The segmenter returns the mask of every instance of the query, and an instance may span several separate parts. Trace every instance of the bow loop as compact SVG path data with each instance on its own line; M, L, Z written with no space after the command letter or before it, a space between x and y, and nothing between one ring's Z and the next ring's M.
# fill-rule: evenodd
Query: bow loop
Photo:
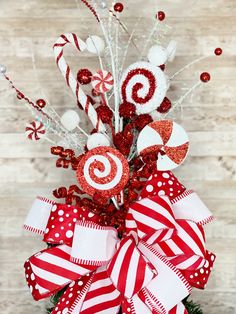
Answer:
M170 201L167 197L163 197L155 196L156 197L142 199L139 201L132 203L128 212L126 226L128 231L136 229L139 237L141 239L149 244L151 244L169 239L170 239L175 232L176 224Z
M111 259L115 252L118 241L117 230L113 228L109 227L103 227L95 223L87 221L83 222L81 221L77 221L75 228L71 256L71 260L76 263L83 265L92 265L99 266L109 263L107 262Z

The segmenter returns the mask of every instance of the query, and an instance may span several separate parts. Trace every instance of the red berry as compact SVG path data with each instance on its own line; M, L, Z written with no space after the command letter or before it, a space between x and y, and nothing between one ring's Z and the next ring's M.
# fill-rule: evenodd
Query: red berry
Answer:
M110 123L112 119L113 115L112 111L105 105L102 105L97 108L96 109L99 119L101 119L103 123Z
M121 13L123 11L124 7L122 3L116 3L114 6L114 11Z
M87 84L91 83L92 77L92 72L87 69L82 69L78 71L77 75L77 79L79 83L83 85L87 85Z
M148 114L143 114L139 115L135 121L135 126L138 131L140 131L148 124L152 122L153 122L153 121L152 117Z
M165 18L166 17L164 12L163 11L159 11L159 13L158 11L156 16L159 21L163 21Z
M166 113L170 110L171 106L172 105L170 100L169 100L166 96L163 101L159 107L158 107L157 111L160 113Z
M122 103L119 108L119 112L121 117L128 118L128 119L133 117L135 115L136 109L135 105L134 104L129 102L124 102L126 103Z
M36 105L40 108L44 108L46 104L46 101L43 99L39 99L36 101Z
M215 51L215 55L218 56L222 55L223 51L221 48L216 48Z
M203 72L200 76L201 81L205 83L209 82L211 78L210 74L207 72Z

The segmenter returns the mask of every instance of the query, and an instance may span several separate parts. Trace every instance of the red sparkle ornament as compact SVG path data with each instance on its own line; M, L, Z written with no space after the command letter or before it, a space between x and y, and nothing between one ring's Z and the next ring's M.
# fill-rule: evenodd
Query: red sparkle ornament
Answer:
M163 21L165 18L166 17L165 12L161 11L160 11L158 12L157 12L156 16L159 21Z
M129 102L125 102L121 104L119 108L119 112L121 117L130 119L130 118L134 117L136 110L136 109L135 105Z
M138 131L140 131L148 124L152 122L153 122L153 121L152 117L148 114L143 114L139 115L135 121L135 126Z
M42 109L43 108L46 106L46 101L43 99L39 99L36 101L36 105L40 108Z
M77 79L79 83L83 85L87 85L87 84L91 83L92 78L92 74L89 70L85 68L86 69L82 69L78 71L77 75Z
M218 56L222 55L223 51L220 47L218 48L216 48L214 52L216 56Z
M166 97L165 97L163 101L160 106L159 106L157 110L158 112L164 114L162 113L167 113L170 109L172 105L170 100Z
M201 81L205 83L209 82L211 78L210 74L207 72L203 72L200 76Z
M123 11L124 7L122 3L116 3L114 6L114 11L120 13Z
M104 105L102 105L97 108L96 109L99 119L104 123L108 123L109 124L111 122L113 115L112 111L110 110L108 106Z

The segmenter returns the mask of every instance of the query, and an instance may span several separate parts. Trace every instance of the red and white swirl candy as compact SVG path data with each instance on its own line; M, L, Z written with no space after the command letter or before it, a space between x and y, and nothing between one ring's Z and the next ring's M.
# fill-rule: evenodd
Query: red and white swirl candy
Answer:
M112 89L114 82L114 80L110 72L106 71L99 70L98 72L93 75L92 80L92 85L94 89L98 92L102 93L106 93Z
M162 120L160 121L156 121L149 124L143 129L139 135L137 142L137 147L138 153L142 155L153 152L158 154L157 169L161 171L170 170L175 168L179 166L185 159L187 155L189 147L189 141L188 136L185 130L178 124L172 121L168 120Z
M42 122L36 121L32 121L31 123L27 124L25 129L25 133L28 139L35 141L39 140L45 135L46 131L44 125L43 126Z
M138 62L129 66L124 73L121 79L121 83L120 90L122 101L132 103L136 106L136 114L142 114L149 113L156 109L162 102L166 94L167 88L167 83L166 78L162 70L154 65L148 62Z
M129 166L127 161L121 153L117 150L113 148L109 147L99 147L91 150L83 157L78 166L77 175L77 179L83 191L92 196L96 193L100 194L102 196L109 198L118 194L125 186L128 181L129 177Z
M106 130L104 125L98 117L97 113L92 104L88 96L83 91L81 86L72 73L70 68L68 64L67 64L63 55L63 51L64 47L68 44L72 44L76 49L80 51L84 51L87 47L86 43L82 40L76 35L71 33L67 33L69 34L64 34L60 36L53 47L56 61L59 68L68 85L69 86L79 102L85 111L93 125L98 131L102 132Z

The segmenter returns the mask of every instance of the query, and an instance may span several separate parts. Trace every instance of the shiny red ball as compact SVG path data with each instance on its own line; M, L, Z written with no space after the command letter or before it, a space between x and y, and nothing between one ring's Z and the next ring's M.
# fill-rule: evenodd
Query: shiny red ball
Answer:
M207 72L203 72L200 76L201 81L205 83L209 82L211 78L210 74Z
M165 18L166 17L165 12L161 11L157 12L157 15L156 16L159 21L163 21Z
M158 107L157 111L160 113L167 113L170 109L172 105L170 100L169 100L166 96L163 101L159 107Z
M92 75L91 71L90 71L87 69L82 69L78 71L77 75L77 79L79 83L83 85L87 85L87 84L91 83L92 79Z
M114 11L121 13L123 11L124 7L122 3L116 3L114 6Z
M46 105L46 101L43 99L39 99L36 101L36 105L40 108L44 108Z
M218 56L222 55L223 51L221 48L216 48L215 51L215 55Z

